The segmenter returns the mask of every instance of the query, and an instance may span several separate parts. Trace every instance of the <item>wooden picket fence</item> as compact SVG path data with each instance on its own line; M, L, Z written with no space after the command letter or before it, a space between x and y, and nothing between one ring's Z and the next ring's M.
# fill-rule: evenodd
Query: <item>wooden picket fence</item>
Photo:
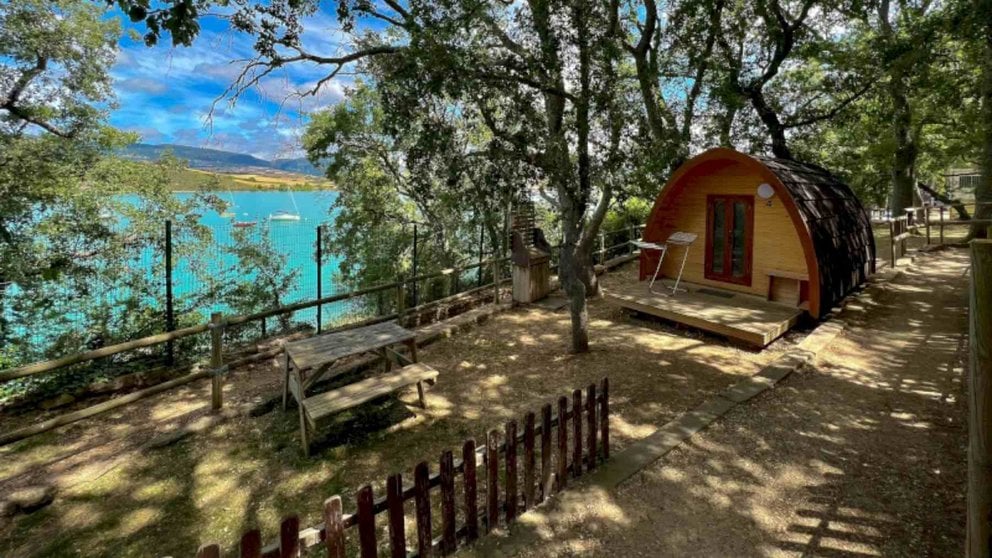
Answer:
M414 484L404 487L400 472L387 477L385 497L375 498L372 487L367 485L358 490L355 514L345 514L342 498L336 495L325 500L322 525L301 530L298 515L291 515L282 521L278 541L263 548L260 530L254 528L243 535L238 550L230 556L245 558L296 558L309 548L322 544L328 558L343 558L357 550L361 558L377 558L381 546L389 549L388 555L395 558L441 556L453 553L461 543L470 543L498 526L511 524L519 514L541 503L552 494L566 489L569 480L595 469L599 461L609 459L609 380L604 377L598 386L590 383L585 392L575 389L571 398L559 397L554 415L551 403L543 406L539 417L532 411L524 417L522 434L515 419L506 423L502 436L498 429L489 431L484 447L477 447L474 438L464 442L460 461L448 450L440 456L438 472L431 474L426 460L414 468ZM414 553L408 548L404 503L414 500L416 525ZM430 491L436 488L440 491L440 534L435 537ZM207 544L200 547L196 558L219 558L221 553L219 544ZM379 542L375 516L386 514L388 525L388 540ZM456 479L462 477L461 522L458 526ZM358 537L345 535L350 528L356 528ZM484 492L484 500L480 496L480 482ZM522 456L522 480L519 475Z

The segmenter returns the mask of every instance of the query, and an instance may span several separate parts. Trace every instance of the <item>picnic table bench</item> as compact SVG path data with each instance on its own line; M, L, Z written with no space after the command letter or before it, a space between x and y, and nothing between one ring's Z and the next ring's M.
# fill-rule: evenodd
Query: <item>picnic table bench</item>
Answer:
M287 408L290 395L296 400L299 409L301 436L305 454L309 455L311 437L310 432L317 429L322 421L337 413L412 385L417 384L420 405L426 408L423 386L424 381L433 383L439 374L436 369L417 361L415 334L392 321L314 337L285 345L283 409ZM372 352L384 360L386 373L319 394L308 396L306 391L321 379L334 377L332 366L345 358ZM393 345L405 345L409 350L409 356L394 350ZM394 362L401 368L392 372Z

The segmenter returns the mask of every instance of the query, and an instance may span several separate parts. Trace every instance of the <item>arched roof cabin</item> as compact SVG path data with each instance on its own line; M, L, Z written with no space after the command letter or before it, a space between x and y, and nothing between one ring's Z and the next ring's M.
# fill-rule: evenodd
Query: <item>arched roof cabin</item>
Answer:
M823 168L793 161L747 155L727 148L713 148L693 158L677 169L658 196L642 237L647 241L661 243L678 230L699 235L686 256L682 280L694 284L754 295L803 309L815 318L820 318L851 290L865 281L874 270L875 248L869 216L850 188ZM640 279L651 279L657 266L659 251L643 250L640 263ZM662 275L676 277L682 258L675 253L663 261Z

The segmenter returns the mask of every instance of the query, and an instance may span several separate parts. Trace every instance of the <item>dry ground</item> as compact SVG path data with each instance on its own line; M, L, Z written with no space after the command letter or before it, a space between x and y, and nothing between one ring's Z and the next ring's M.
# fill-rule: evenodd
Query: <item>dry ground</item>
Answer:
M518 556L819 556L842 557L885 556L960 556L963 550L966 471L966 409L963 380L967 337L967 252L960 248L924 255L892 284L871 286L866 303L849 307L842 316L850 327L819 356L812 368L790 377L782 385L737 409L613 491L593 489L567 494L545 515L526 517L520 528L534 530L543 542L520 551Z
M761 353L739 348L718 339L648 321L633 320L601 301L590 303L592 352L579 356L568 355L568 313L521 308L509 311L466 333L426 347L419 358L441 370L438 384L428 390L429 411L417 409L415 390L407 390L400 399L363 406L319 443L311 460L301 457L297 412L276 411L254 418L246 413L258 403L280 393L280 370L275 360L232 372L225 389L225 403L237 416L165 448L149 449L147 441L208 415L209 388L206 380L136 403L121 410L0 449L0 491L36 483L53 483L60 489L53 505L0 528L0 557L191 555L201 542L217 541L229 549L245 530L259 525L268 541L275 537L281 516L298 512L304 525L318 524L321 501L339 493L351 504L355 490L368 482L381 491L387 473L408 472L422 459L436 463L437 455L529 411L605 376L610 376L614 442L618 448L648 433L746 375L753 374L797 342L802 333L792 333ZM633 280L634 266L609 275L605 281ZM0 429L24 421L0 418Z

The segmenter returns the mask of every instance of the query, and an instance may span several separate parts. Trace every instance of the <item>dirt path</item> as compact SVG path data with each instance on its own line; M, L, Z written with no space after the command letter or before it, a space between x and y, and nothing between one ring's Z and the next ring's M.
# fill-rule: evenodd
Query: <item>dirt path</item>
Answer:
M871 287L863 304L848 307L842 316L850 327L817 357L814 365L728 415L613 491L590 489L558 501L547 515L530 519L530 526L543 540L519 552L519 556L956 556L962 553L965 518L966 448L964 367L967 361L967 252L956 249L925 255L893 282Z

